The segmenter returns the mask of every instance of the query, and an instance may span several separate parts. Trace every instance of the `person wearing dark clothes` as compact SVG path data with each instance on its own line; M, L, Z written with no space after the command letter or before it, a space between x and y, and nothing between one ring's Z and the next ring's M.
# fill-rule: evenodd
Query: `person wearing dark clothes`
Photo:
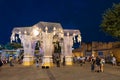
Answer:
M65 55L63 58L63 66L65 66Z
M101 61L99 57L96 57L96 65L97 69L96 67L97 70L95 71L100 72L100 64L101 66L100 61Z
M95 68L95 61L94 57L91 61L91 71L93 72Z
M0 61L0 70L1 72L1 68L3 64L1 60Z
M37 59L36 64L37 69L39 66L39 61Z
M57 67L60 67L60 58L58 56L56 59Z

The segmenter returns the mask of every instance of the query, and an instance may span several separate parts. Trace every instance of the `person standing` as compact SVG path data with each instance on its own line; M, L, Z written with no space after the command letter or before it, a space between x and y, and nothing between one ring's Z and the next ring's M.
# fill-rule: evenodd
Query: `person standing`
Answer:
M38 69L39 65L39 58L37 58L36 61L36 66Z
M14 66L13 63L13 56L11 54L9 57L9 62L10 66Z
M63 66L65 66L65 55L63 58Z
M100 71L103 72L104 70L105 59L101 58L100 63Z
M100 57L97 56L96 59L95 63L96 61L96 72L100 72L100 64L101 66L100 61Z
M60 58L57 56L56 60L57 66L58 67L60 67Z
M95 69L95 58L92 58L91 61L91 71L93 72Z
M3 67L3 63L0 58L0 72L1 70L2 65Z
M116 59L113 55L112 61L112 65L115 66L116 64Z

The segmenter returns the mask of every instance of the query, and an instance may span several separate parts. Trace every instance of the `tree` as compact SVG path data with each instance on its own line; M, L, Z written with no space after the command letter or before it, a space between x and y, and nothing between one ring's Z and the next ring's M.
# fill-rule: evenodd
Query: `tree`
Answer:
M5 49L12 50L10 49L14 49L13 48L10 43L8 43L5 45Z
M120 3L118 4L113 4L112 8L107 9L103 15L103 19L101 25L100 26L103 31L108 34L118 39L119 41L120 39Z
M5 46L5 48L10 50L13 49L23 48L20 43L7 43Z
M4 45L0 44L0 50L4 49Z
M22 43L17 43L13 42L15 43L10 43L10 44L13 48L14 49L22 48L24 47L20 44Z

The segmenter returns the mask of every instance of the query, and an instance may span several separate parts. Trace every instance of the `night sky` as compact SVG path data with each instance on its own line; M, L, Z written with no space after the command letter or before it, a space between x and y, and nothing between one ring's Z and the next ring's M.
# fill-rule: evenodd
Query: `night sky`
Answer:
M106 41L104 42L112 41L116 41L111 36L107 35L103 32L101 31L99 26L101 23L102 19L102 15L105 11L106 9L111 8L113 3L119 3L120 1L120 0L0 0L0 39L0 44L5 44L10 41L11 32L14 27L18 27L31 26L39 22L39 21L56 22L61 23L62 27L65 29L78 29L81 31L82 39L83 42L100 41Z

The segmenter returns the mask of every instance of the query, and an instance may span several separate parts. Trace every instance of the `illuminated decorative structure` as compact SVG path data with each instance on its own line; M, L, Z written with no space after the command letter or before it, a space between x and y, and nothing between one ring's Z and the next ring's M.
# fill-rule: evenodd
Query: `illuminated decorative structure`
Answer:
M42 66L52 66L52 55L54 52L54 46L53 42L59 41L60 42L61 50L61 54L66 57L66 65L72 65L72 48L74 40L76 42L75 38L73 37L77 36L78 40L77 40L80 44L81 42L81 37L80 32L79 30L75 30L63 29L61 25L62 24L57 23L45 22L40 22L36 24L31 27L17 27L12 30L11 41L11 42L15 41L19 41L17 40L18 38L14 35L18 34L24 49L24 54L23 65L27 66L32 65L34 60L34 56L35 46L37 41L40 41L40 46L43 50L43 61ZM53 37L56 35L58 36L57 39Z

